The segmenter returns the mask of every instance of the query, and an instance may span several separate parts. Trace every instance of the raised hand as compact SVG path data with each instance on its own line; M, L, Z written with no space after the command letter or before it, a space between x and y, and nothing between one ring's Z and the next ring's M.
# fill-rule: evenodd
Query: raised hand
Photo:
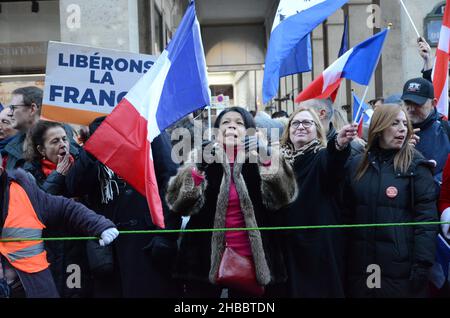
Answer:
M433 61L431 52L431 48L429 44L428 44L422 36L418 40L418 46L419 54L422 58L424 61L424 71L426 71L432 69L433 65Z
M414 147L420 142L420 138L416 133L420 131L420 128L417 128L413 130L413 133L409 141L408 141L410 145Z
M336 138L336 145L339 151L347 147L352 140L354 140L357 135L358 124L354 123L345 126L340 130Z
M58 155L58 161L56 171L61 174L65 176L73 165L73 160L69 152L67 152L64 156Z

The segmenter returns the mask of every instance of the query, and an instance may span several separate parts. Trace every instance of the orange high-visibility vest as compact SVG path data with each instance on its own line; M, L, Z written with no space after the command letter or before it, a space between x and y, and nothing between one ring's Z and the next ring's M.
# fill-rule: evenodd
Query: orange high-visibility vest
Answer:
M20 185L15 182L11 182L10 187L8 214L3 227L1 235L2 238L42 238L42 230L46 227L39 219L25 191ZM7 242L0 242L0 252L10 263L13 267L24 272L33 273L45 270L49 265L43 241L37 241Z

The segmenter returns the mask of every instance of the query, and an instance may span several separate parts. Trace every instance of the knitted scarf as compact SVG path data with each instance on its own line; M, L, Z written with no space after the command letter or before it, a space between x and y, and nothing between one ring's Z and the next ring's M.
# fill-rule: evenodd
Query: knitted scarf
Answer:
M293 165L297 157L303 155L312 151L315 153L324 148L324 147L320 142L318 139L313 139L313 140L303 146L299 149L295 150L294 146L290 143L287 143L281 146L281 152L287 162Z

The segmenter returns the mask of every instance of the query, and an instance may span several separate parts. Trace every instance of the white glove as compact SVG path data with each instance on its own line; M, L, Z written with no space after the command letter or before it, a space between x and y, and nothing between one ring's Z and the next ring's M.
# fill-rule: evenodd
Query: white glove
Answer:
M446 208L441 215L441 222L450 222L450 207L448 208ZM445 238L450 239L450 235L449 231L450 227L450 224L441 224L441 228L442 232L445 237Z
M100 246L104 246L108 245L113 242L114 239L119 235L119 231L115 228L109 228L101 233L101 238L99 241Z

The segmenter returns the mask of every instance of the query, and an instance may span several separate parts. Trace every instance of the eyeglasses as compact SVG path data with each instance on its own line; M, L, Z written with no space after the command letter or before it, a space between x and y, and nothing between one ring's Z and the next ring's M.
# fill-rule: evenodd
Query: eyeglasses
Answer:
M310 128L314 123L315 125L314 121L310 120L304 120L302 121L293 121L291 124L291 128L295 130L299 128L300 124L306 129Z
M23 105L10 105L8 106L13 113L19 106L28 106L30 105L26 105L22 104Z

